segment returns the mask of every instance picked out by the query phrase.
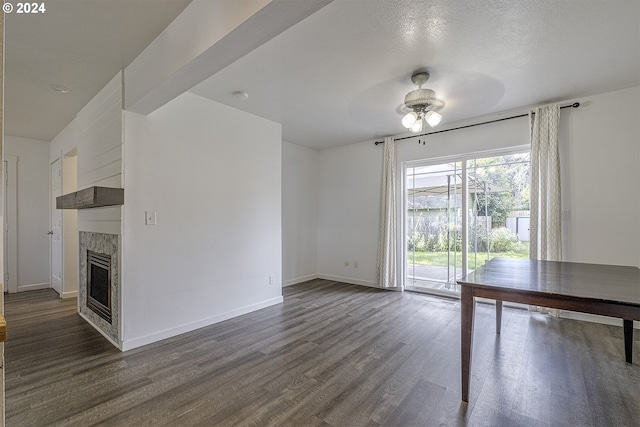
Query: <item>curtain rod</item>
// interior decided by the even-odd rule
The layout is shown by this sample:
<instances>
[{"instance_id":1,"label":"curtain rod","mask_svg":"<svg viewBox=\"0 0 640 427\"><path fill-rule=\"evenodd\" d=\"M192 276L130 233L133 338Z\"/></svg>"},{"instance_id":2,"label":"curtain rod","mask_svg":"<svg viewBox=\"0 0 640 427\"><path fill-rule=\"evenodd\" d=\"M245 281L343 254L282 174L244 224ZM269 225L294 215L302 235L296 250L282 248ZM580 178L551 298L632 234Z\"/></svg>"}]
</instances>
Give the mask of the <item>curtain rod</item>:
<instances>
[{"instance_id":1,"label":"curtain rod","mask_svg":"<svg viewBox=\"0 0 640 427\"><path fill-rule=\"evenodd\" d=\"M425 133L418 135L413 135L405 137L394 139L397 141L414 138L427 136L466 128L498 122L528 116L529 113L508 117L467 125L433 132ZM580 105L579 101L574 103L560 107L560 109L569 108L578 108ZM382 141L377 141L374 143L376 146L380 144L384 144L384 140Z\"/></svg>"}]
</instances>

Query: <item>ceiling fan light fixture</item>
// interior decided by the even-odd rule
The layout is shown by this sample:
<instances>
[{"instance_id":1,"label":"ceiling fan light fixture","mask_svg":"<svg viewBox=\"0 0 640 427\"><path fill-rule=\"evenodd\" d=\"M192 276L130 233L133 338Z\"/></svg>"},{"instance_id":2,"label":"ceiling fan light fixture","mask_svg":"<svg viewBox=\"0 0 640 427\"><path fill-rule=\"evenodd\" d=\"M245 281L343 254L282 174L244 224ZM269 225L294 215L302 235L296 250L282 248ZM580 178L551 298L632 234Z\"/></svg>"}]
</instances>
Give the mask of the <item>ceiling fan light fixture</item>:
<instances>
[{"instance_id":1,"label":"ceiling fan light fixture","mask_svg":"<svg viewBox=\"0 0 640 427\"><path fill-rule=\"evenodd\" d=\"M428 111L425 115L425 119L427 123L428 123L430 127L434 127L438 125L441 121L442 119L442 115L434 111Z\"/></svg>"},{"instance_id":2,"label":"ceiling fan light fixture","mask_svg":"<svg viewBox=\"0 0 640 427\"><path fill-rule=\"evenodd\" d=\"M405 106L409 108L420 107L420 108L429 109L433 106L433 102L436 101L435 94L434 90L420 88L412 91L406 94L404 101Z\"/></svg>"},{"instance_id":3,"label":"ceiling fan light fixture","mask_svg":"<svg viewBox=\"0 0 640 427\"><path fill-rule=\"evenodd\" d=\"M421 116L419 119L415 121L415 123L411 126L410 130L415 133L417 133L422 132L423 128L423 121Z\"/></svg>"},{"instance_id":4,"label":"ceiling fan light fixture","mask_svg":"<svg viewBox=\"0 0 640 427\"><path fill-rule=\"evenodd\" d=\"M414 112L408 112L402 119L402 124L405 128L410 129L418 119L418 114Z\"/></svg>"},{"instance_id":5,"label":"ceiling fan light fixture","mask_svg":"<svg viewBox=\"0 0 640 427\"><path fill-rule=\"evenodd\" d=\"M407 93L404 99L404 107L411 111L402 118L401 122L404 127L416 133L422 131L424 127L423 120L431 127L437 126L441 121L443 117L437 111L441 110L444 106L444 102L436 98L436 94L432 89L421 88L428 80L430 76L428 72L418 72L413 74L411 78L412 82L418 86L418 88Z\"/></svg>"}]
</instances>

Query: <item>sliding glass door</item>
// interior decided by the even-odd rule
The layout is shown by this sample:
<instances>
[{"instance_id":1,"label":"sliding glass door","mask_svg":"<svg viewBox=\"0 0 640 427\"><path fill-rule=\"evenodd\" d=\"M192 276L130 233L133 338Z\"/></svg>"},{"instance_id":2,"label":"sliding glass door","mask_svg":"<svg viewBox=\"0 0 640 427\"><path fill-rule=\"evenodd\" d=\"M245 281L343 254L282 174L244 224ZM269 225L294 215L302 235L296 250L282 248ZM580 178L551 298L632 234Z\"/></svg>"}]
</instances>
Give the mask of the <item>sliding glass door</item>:
<instances>
[{"instance_id":1,"label":"sliding glass door","mask_svg":"<svg viewBox=\"0 0 640 427\"><path fill-rule=\"evenodd\" d=\"M405 237L405 289L449 295L455 295L460 291L455 281L495 256L527 258L528 254L529 172L529 152L490 157L454 160L444 163L414 163L405 166L405 208L404 213Z\"/></svg>"}]
</instances>

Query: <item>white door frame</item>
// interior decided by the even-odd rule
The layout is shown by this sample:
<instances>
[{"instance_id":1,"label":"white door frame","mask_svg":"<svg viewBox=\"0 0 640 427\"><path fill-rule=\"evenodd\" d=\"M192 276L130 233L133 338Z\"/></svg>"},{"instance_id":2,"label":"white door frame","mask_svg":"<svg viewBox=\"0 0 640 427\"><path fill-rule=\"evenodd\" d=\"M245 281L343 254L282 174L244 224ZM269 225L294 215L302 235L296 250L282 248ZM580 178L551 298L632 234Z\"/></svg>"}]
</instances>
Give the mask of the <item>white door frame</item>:
<instances>
[{"instance_id":1,"label":"white door frame","mask_svg":"<svg viewBox=\"0 0 640 427\"><path fill-rule=\"evenodd\" d=\"M50 163L49 186L50 203L49 206L49 220L50 248L49 252L50 266L50 287L54 289L62 298L62 282L64 275L63 240L63 222L60 217L59 230L55 230L54 226L55 200L56 195L53 194L53 182L52 178L55 163L59 161L60 187L60 195L62 195L62 189L63 185L62 180L62 170L63 164L61 155L55 159ZM54 283L54 242L56 231L60 240L59 271L60 288L56 290Z\"/></svg>"},{"instance_id":2,"label":"white door frame","mask_svg":"<svg viewBox=\"0 0 640 427\"><path fill-rule=\"evenodd\" d=\"M79 271L79 267L77 210L65 210L62 214L62 289L61 298L67 298L76 297L78 293ZM77 190L77 149L75 148L65 154L62 158L62 171L61 194L67 194ZM71 158L75 158L74 164L69 164ZM67 235L71 232L71 237Z\"/></svg>"},{"instance_id":3,"label":"white door frame","mask_svg":"<svg viewBox=\"0 0 640 427\"><path fill-rule=\"evenodd\" d=\"M4 230L4 270L5 274L4 281L7 287L8 293L16 293L18 288L18 272L17 207L17 170L18 156L4 155L5 176L4 179Z\"/></svg>"}]
</instances>

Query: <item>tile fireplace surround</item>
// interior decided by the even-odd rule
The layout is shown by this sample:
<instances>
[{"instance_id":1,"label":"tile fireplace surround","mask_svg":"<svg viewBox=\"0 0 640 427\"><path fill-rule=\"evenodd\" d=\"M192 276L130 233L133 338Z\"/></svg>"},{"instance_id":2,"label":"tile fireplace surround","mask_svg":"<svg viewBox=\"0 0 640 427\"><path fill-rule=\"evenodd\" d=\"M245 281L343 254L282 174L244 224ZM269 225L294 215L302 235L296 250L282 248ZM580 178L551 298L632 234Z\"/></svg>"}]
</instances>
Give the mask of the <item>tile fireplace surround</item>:
<instances>
[{"instance_id":1,"label":"tile fireplace surround","mask_svg":"<svg viewBox=\"0 0 640 427\"><path fill-rule=\"evenodd\" d=\"M114 234L99 233L79 231L79 245L80 249L79 262L79 278L80 278L78 299L80 314L97 328L105 335L110 338L117 347L120 347L120 309L119 305L120 301L119 288L119 236ZM107 255L111 257L111 300L112 320L111 324L87 307L87 250Z\"/></svg>"}]
</instances>

